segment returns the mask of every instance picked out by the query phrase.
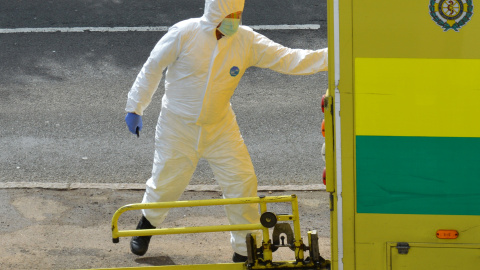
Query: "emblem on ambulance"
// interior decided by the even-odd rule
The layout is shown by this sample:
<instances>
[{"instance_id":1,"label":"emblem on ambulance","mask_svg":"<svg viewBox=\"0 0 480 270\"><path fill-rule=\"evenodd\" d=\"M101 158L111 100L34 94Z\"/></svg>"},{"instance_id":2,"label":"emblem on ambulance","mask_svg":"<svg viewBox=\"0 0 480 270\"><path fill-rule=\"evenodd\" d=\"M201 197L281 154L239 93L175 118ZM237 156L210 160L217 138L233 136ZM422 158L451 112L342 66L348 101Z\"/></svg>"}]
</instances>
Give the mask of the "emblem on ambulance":
<instances>
[{"instance_id":1,"label":"emblem on ambulance","mask_svg":"<svg viewBox=\"0 0 480 270\"><path fill-rule=\"evenodd\" d=\"M446 31L452 29L457 32L462 27L469 21L473 14L473 5L472 0L430 0L429 8L432 19L440 26Z\"/></svg>"}]
</instances>

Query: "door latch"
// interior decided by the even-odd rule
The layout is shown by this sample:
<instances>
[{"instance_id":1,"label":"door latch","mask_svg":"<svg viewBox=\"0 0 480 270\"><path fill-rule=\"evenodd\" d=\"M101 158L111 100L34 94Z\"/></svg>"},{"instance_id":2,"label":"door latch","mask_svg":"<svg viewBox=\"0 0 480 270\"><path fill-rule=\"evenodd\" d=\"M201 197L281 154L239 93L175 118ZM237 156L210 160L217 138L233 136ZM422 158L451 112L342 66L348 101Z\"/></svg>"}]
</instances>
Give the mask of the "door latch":
<instances>
[{"instance_id":1,"label":"door latch","mask_svg":"<svg viewBox=\"0 0 480 270\"><path fill-rule=\"evenodd\" d=\"M408 254L410 247L408 243L406 242L398 242L396 247L398 251L399 254Z\"/></svg>"}]
</instances>

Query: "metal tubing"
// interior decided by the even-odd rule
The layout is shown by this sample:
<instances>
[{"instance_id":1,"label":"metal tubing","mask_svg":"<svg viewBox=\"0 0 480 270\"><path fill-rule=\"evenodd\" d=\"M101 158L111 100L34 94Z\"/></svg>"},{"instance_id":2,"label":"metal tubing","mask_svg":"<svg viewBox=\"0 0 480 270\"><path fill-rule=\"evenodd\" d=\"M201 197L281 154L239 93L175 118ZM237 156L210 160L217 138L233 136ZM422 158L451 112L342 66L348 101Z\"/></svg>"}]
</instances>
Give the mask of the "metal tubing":
<instances>
[{"instance_id":1,"label":"metal tubing","mask_svg":"<svg viewBox=\"0 0 480 270\"><path fill-rule=\"evenodd\" d=\"M277 221L292 221L294 220L294 216L292 215L277 215Z\"/></svg>"},{"instance_id":2,"label":"metal tubing","mask_svg":"<svg viewBox=\"0 0 480 270\"><path fill-rule=\"evenodd\" d=\"M289 196L252 197L241 198L225 199L200 200L164 202L130 204L122 207L115 212L112 218L112 235L113 239L118 239L119 237L134 236L160 235L169 234L199 233L206 232L234 231L241 230L263 230L264 239L269 240L268 229L259 224L247 224L229 225L211 226L195 227L173 228L167 228L147 230L118 231L118 220L121 215L122 214L127 211L158 208L177 208L188 207L211 206L237 204L249 204L256 203L260 204L262 209L266 211L266 203L292 202L297 200L295 195ZM297 213L297 220L298 218L298 210ZM295 214L293 218L295 219Z\"/></svg>"},{"instance_id":3,"label":"metal tubing","mask_svg":"<svg viewBox=\"0 0 480 270\"><path fill-rule=\"evenodd\" d=\"M202 226L194 227L168 228L151 229L139 230L125 230L117 232L113 236L114 238L121 237L139 236L160 235L178 234L199 233L215 232L230 231L253 230L259 230L265 228L259 223L257 224L252 224L230 225Z\"/></svg>"},{"instance_id":4,"label":"metal tubing","mask_svg":"<svg viewBox=\"0 0 480 270\"><path fill-rule=\"evenodd\" d=\"M292 211L294 227L294 233L295 239L300 239L301 237L301 233L299 217L298 204L298 202L296 196L295 196L292 201L291 203L292 207Z\"/></svg>"},{"instance_id":5,"label":"metal tubing","mask_svg":"<svg viewBox=\"0 0 480 270\"><path fill-rule=\"evenodd\" d=\"M297 198L298 197L294 196L294 200L291 201L293 218L294 227L295 247L296 248L295 253L297 261L303 261L304 259L303 243L302 241L301 234L299 217L298 204Z\"/></svg>"},{"instance_id":6,"label":"metal tubing","mask_svg":"<svg viewBox=\"0 0 480 270\"><path fill-rule=\"evenodd\" d=\"M265 228L261 231L263 231L263 238L262 245L264 249L263 252L263 259L266 261L272 261L272 254L271 247L270 243L271 243L270 239L269 232L268 228ZM260 201L260 212L263 213L267 212L267 207L266 203L262 201L261 203ZM266 198L267 197L262 197L262 200Z\"/></svg>"}]
</instances>

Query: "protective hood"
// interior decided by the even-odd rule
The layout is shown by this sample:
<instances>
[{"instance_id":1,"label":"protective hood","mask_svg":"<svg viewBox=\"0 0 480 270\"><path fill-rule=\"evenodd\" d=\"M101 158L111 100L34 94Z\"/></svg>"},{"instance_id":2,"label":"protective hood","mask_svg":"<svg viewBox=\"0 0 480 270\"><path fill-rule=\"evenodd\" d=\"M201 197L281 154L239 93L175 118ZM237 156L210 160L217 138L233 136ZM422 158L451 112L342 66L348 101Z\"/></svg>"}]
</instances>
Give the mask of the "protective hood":
<instances>
[{"instance_id":1,"label":"protective hood","mask_svg":"<svg viewBox=\"0 0 480 270\"><path fill-rule=\"evenodd\" d=\"M243 11L244 7L245 0L206 0L203 19L210 23L214 24L216 26L228 15L235 12L239 11Z\"/></svg>"}]
</instances>

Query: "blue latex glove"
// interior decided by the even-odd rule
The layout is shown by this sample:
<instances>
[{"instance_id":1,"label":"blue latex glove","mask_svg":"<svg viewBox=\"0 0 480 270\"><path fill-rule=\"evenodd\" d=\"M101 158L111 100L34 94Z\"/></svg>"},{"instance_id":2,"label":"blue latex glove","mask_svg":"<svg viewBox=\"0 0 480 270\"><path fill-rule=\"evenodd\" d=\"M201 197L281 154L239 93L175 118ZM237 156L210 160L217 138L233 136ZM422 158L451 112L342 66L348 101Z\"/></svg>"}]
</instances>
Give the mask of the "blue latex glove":
<instances>
[{"instance_id":1,"label":"blue latex glove","mask_svg":"<svg viewBox=\"0 0 480 270\"><path fill-rule=\"evenodd\" d=\"M128 112L125 118L125 120L127 125L129 129L133 134L137 134L137 136L139 136L139 132L142 128L143 125L142 120L142 116L132 113Z\"/></svg>"}]
</instances>

